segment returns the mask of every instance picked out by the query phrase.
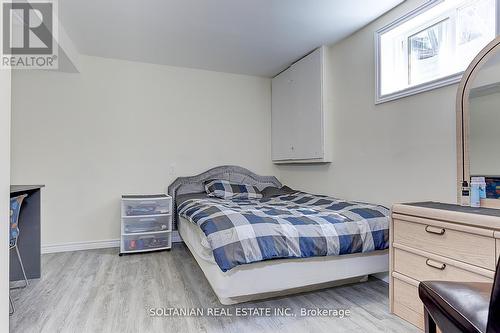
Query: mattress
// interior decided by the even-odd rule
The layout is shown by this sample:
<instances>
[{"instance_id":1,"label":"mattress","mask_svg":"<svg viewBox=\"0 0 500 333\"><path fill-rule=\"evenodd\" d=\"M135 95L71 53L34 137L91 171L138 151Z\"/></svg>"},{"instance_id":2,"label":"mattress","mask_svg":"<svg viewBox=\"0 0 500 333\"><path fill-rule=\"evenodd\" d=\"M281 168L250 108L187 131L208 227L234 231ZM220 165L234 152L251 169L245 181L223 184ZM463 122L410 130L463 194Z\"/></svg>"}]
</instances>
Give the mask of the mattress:
<instances>
[{"instance_id":1,"label":"mattress","mask_svg":"<svg viewBox=\"0 0 500 333\"><path fill-rule=\"evenodd\" d=\"M325 196L296 191L292 193L275 196L271 198L249 199L192 198L186 200L176 206L179 216L186 218L201 229L206 236L216 261L222 271L228 271L238 266L262 261L289 258L302 258L328 256L336 256L357 253L365 253L388 248L389 238L389 210L383 206L342 200Z\"/></svg>"},{"instance_id":2,"label":"mattress","mask_svg":"<svg viewBox=\"0 0 500 333\"><path fill-rule=\"evenodd\" d=\"M340 284L350 283L362 280L366 275L388 271L388 250L338 256L329 256L305 258L277 259L264 261L238 266L226 272L221 271L215 260L206 236L198 226L180 216L178 223L178 229L179 233L208 280L212 288L222 304L232 304L314 289Z\"/></svg>"}]
</instances>

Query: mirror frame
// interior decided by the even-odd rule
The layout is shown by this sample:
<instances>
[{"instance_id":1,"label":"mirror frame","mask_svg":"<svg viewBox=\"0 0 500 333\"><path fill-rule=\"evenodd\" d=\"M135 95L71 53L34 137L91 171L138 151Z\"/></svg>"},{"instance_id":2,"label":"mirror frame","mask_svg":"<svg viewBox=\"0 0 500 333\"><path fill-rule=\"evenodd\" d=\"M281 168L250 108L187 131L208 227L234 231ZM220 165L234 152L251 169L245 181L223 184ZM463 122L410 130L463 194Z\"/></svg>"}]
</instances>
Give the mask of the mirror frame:
<instances>
[{"instance_id":1,"label":"mirror frame","mask_svg":"<svg viewBox=\"0 0 500 333\"><path fill-rule=\"evenodd\" d=\"M456 113L457 125L456 129L457 137L457 204L461 202L462 183L465 179L470 183L470 169L469 148L470 128L469 119L470 115L469 110L469 102L470 88L479 71L487 61L493 57L498 52L500 52L500 36L498 36L481 50L473 60L464 73L458 87L456 102ZM481 203L481 207L500 208L500 199L483 199Z\"/></svg>"}]
</instances>

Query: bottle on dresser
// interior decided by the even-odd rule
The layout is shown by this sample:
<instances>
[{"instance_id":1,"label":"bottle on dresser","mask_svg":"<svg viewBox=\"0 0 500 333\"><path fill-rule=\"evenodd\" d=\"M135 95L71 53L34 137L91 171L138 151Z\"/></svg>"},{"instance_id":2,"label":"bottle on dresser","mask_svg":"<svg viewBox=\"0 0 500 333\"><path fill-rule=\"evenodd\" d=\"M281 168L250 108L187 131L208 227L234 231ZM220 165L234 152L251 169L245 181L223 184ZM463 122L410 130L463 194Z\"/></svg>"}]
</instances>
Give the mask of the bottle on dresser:
<instances>
[{"instance_id":1,"label":"bottle on dresser","mask_svg":"<svg viewBox=\"0 0 500 333\"><path fill-rule=\"evenodd\" d=\"M461 206L470 206L470 189L469 185L467 181L463 181L462 184Z\"/></svg>"},{"instance_id":2,"label":"bottle on dresser","mask_svg":"<svg viewBox=\"0 0 500 333\"><path fill-rule=\"evenodd\" d=\"M486 197L486 186L485 177L471 177L470 196L470 206L473 207L480 207L481 205L481 199L485 199Z\"/></svg>"}]
</instances>

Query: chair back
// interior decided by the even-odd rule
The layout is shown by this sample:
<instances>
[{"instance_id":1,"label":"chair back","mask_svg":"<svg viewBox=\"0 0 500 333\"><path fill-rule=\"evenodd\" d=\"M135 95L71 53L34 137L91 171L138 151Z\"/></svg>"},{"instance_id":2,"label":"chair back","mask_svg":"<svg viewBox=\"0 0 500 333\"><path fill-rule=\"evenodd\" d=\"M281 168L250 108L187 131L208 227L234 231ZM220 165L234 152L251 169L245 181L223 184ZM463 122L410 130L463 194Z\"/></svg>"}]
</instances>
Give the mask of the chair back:
<instances>
[{"instance_id":1,"label":"chair back","mask_svg":"<svg viewBox=\"0 0 500 333\"><path fill-rule=\"evenodd\" d=\"M19 217L23 200L28 196L25 194L23 195L17 196L10 199L10 242L9 246L11 248L16 246L20 231L19 228Z\"/></svg>"},{"instance_id":2,"label":"chair back","mask_svg":"<svg viewBox=\"0 0 500 333\"><path fill-rule=\"evenodd\" d=\"M500 257L497 266L491 296L490 300L489 311L488 317L487 332L500 332Z\"/></svg>"}]
</instances>

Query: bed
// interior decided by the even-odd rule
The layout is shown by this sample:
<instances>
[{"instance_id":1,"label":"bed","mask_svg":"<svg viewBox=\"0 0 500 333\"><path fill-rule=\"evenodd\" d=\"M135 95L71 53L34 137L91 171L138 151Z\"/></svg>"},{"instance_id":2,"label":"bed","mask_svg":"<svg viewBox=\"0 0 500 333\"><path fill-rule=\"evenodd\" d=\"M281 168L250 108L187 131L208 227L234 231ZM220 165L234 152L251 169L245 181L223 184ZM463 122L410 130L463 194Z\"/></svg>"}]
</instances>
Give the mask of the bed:
<instances>
[{"instance_id":1,"label":"bed","mask_svg":"<svg viewBox=\"0 0 500 333\"><path fill-rule=\"evenodd\" d=\"M195 176L177 178L169 187L169 194L173 197L174 215L174 226L197 262L221 303L227 305L365 280L367 275L388 271L388 236L389 212L385 207L318 196L285 188L275 177L258 175L244 168L236 166L219 166ZM208 197L204 190L205 181L220 179L254 186L264 193L272 193L259 200L227 200ZM294 247L290 245L290 238L284 243L268 246L283 238L282 229L314 234L321 233L327 236L333 232L336 237L300 237ZM229 236L215 229L231 230L239 227L239 239L235 241ZM278 223L270 223L276 216L292 223L291 230ZM242 237L246 243L254 243L254 248L241 246ZM274 231L280 233L271 243L267 242ZM242 229L250 232L253 236L240 237ZM239 226L242 220L246 222L255 220L254 224ZM328 239L326 243L318 247L318 241L322 238ZM350 223L330 220L337 219L348 219ZM261 231L265 224L273 228ZM357 225L358 235L351 230Z\"/></svg>"}]
</instances>

